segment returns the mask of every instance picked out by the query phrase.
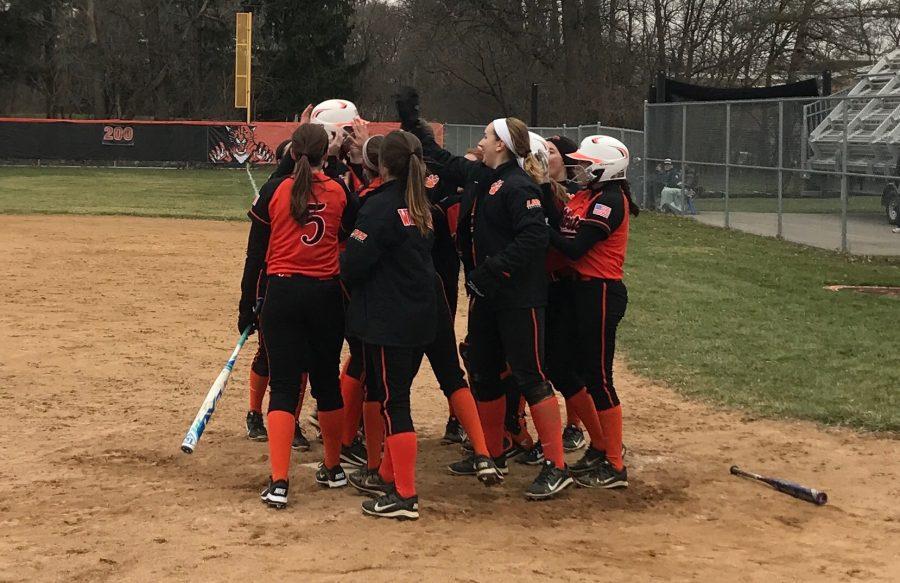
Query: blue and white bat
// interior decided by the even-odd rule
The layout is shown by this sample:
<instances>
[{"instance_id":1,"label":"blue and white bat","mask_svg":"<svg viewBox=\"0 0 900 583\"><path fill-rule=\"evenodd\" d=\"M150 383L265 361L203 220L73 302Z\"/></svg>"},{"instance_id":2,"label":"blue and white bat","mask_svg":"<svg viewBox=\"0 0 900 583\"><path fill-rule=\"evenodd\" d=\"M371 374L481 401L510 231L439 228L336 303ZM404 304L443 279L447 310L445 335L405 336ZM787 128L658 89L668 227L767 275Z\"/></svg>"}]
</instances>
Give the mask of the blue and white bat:
<instances>
[{"instance_id":1,"label":"blue and white bat","mask_svg":"<svg viewBox=\"0 0 900 583\"><path fill-rule=\"evenodd\" d=\"M209 421L215 410L217 404L225 389L237 358L242 348L254 327L252 323L243 332L227 363L211 386L205 398L181 445L181 449L184 453L191 454L197 445Z\"/></svg>"}]
</instances>

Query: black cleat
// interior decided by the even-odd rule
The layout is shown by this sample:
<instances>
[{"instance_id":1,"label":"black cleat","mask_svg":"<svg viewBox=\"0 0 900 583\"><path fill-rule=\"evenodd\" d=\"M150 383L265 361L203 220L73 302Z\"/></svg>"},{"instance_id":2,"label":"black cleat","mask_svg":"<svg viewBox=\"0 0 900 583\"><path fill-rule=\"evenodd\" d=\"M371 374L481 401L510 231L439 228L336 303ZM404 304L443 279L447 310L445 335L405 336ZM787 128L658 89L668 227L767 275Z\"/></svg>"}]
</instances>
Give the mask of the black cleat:
<instances>
[{"instance_id":1,"label":"black cleat","mask_svg":"<svg viewBox=\"0 0 900 583\"><path fill-rule=\"evenodd\" d=\"M548 499L555 496L574 482L569 473L568 468L558 469L550 460L546 460L544 463L538 476L525 492L526 498L534 500Z\"/></svg>"},{"instance_id":2,"label":"black cleat","mask_svg":"<svg viewBox=\"0 0 900 583\"><path fill-rule=\"evenodd\" d=\"M570 473L574 476L579 476L590 472L600 467L606 460L606 456L605 452L597 450L592 447L588 447L584 454L579 460L569 467Z\"/></svg>"},{"instance_id":3,"label":"black cleat","mask_svg":"<svg viewBox=\"0 0 900 583\"><path fill-rule=\"evenodd\" d=\"M628 487L627 469L624 466L621 471L617 470L607 461L594 470L586 474L576 477L576 482L579 486L587 488L618 489Z\"/></svg>"},{"instance_id":4,"label":"black cleat","mask_svg":"<svg viewBox=\"0 0 900 583\"><path fill-rule=\"evenodd\" d=\"M562 437L563 447L565 452L573 452L585 447L586 443L583 429L575 425L567 425L562 432Z\"/></svg>"},{"instance_id":5,"label":"black cleat","mask_svg":"<svg viewBox=\"0 0 900 583\"><path fill-rule=\"evenodd\" d=\"M544 455L541 442L537 442L529 451L518 456L515 461L527 465L531 465L533 466L542 464L544 461Z\"/></svg>"},{"instance_id":6,"label":"black cleat","mask_svg":"<svg viewBox=\"0 0 900 583\"><path fill-rule=\"evenodd\" d=\"M346 474L340 464L330 469L325 466L324 463L320 463L315 474L315 480L317 484L331 488L338 488L346 486L348 482Z\"/></svg>"},{"instance_id":7,"label":"black cleat","mask_svg":"<svg viewBox=\"0 0 900 583\"><path fill-rule=\"evenodd\" d=\"M362 468L350 474L348 478L349 484L361 492L378 497L386 495L390 493L394 490L394 483L385 483L377 470Z\"/></svg>"},{"instance_id":8,"label":"black cleat","mask_svg":"<svg viewBox=\"0 0 900 583\"><path fill-rule=\"evenodd\" d=\"M341 461L352 467L365 467L367 464L367 453L366 448L362 441L357 436L350 446L342 446L340 457Z\"/></svg>"},{"instance_id":9,"label":"black cleat","mask_svg":"<svg viewBox=\"0 0 900 583\"><path fill-rule=\"evenodd\" d=\"M310 447L310 442L306 438L303 433L303 431L298 422L297 424L296 422L294 434L292 442L292 449L300 451L309 451Z\"/></svg>"},{"instance_id":10,"label":"black cleat","mask_svg":"<svg viewBox=\"0 0 900 583\"><path fill-rule=\"evenodd\" d=\"M272 508L281 509L285 508L287 504L288 486L288 481L282 480L273 482L270 477L267 487L260 493L261 501Z\"/></svg>"},{"instance_id":11,"label":"black cleat","mask_svg":"<svg viewBox=\"0 0 900 583\"><path fill-rule=\"evenodd\" d=\"M463 444L466 440L467 436L458 419L454 416L450 416L446 424L445 433L440 442L442 445L457 444Z\"/></svg>"},{"instance_id":12,"label":"black cleat","mask_svg":"<svg viewBox=\"0 0 900 583\"><path fill-rule=\"evenodd\" d=\"M499 485L503 480L503 472L495 461L486 456L474 455L449 465L448 469L451 474L463 476L476 476L481 482L487 486ZM505 462L502 467L506 468Z\"/></svg>"},{"instance_id":13,"label":"black cleat","mask_svg":"<svg viewBox=\"0 0 900 583\"><path fill-rule=\"evenodd\" d=\"M263 442L268 441L267 431L264 424L262 412L250 411L247 414L246 423L248 440Z\"/></svg>"},{"instance_id":14,"label":"black cleat","mask_svg":"<svg viewBox=\"0 0 900 583\"><path fill-rule=\"evenodd\" d=\"M503 457L507 460L514 460L520 456L527 453L529 450L525 446L512 442L509 446L503 453Z\"/></svg>"},{"instance_id":15,"label":"black cleat","mask_svg":"<svg viewBox=\"0 0 900 583\"><path fill-rule=\"evenodd\" d=\"M390 518L401 520L415 520L419 518L418 496L413 496L409 498L402 498L395 490L390 493L377 498L362 502L362 509L364 513L372 516Z\"/></svg>"}]
</instances>

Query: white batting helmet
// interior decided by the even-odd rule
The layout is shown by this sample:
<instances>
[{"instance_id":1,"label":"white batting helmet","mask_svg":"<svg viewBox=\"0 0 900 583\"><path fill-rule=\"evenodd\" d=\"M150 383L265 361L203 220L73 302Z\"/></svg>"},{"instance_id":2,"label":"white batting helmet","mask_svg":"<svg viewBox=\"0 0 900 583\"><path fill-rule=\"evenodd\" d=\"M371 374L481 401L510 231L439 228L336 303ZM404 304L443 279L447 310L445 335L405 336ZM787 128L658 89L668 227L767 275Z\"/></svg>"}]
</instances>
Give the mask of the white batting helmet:
<instances>
[{"instance_id":1,"label":"white batting helmet","mask_svg":"<svg viewBox=\"0 0 900 583\"><path fill-rule=\"evenodd\" d=\"M359 116L357 108L353 102L341 99L330 99L320 103L314 108L310 118L311 122L323 125L328 132L332 135L339 129L352 125L353 120Z\"/></svg>"},{"instance_id":2,"label":"white batting helmet","mask_svg":"<svg viewBox=\"0 0 900 583\"><path fill-rule=\"evenodd\" d=\"M585 137L577 151L567 155L573 160L590 162L590 164L584 169L587 174L582 182L591 183L625 179L630 159L630 155L626 146L618 140L609 136L599 135Z\"/></svg>"}]
</instances>

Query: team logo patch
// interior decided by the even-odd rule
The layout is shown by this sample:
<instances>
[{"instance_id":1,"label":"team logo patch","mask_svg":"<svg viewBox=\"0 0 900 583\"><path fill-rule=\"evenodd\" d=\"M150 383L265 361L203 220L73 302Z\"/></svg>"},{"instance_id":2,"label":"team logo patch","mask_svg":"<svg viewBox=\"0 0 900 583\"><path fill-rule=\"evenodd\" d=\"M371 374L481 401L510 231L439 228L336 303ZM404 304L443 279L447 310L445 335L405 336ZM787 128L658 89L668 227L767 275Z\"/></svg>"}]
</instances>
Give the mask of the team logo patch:
<instances>
[{"instance_id":1,"label":"team logo patch","mask_svg":"<svg viewBox=\"0 0 900 583\"><path fill-rule=\"evenodd\" d=\"M609 218L612 208L601 203L597 203L593 209L593 213L603 218Z\"/></svg>"},{"instance_id":2,"label":"team logo patch","mask_svg":"<svg viewBox=\"0 0 900 583\"><path fill-rule=\"evenodd\" d=\"M535 198L536 199L529 199L526 203L526 209L530 210L535 208L539 208L542 206L540 200Z\"/></svg>"},{"instance_id":3,"label":"team logo patch","mask_svg":"<svg viewBox=\"0 0 900 583\"><path fill-rule=\"evenodd\" d=\"M407 227L414 226L414 223L409 213L408 209L397 209L400 216L402 224Z\"/></svg>"},{"instance_id":4,"label":"team logo patch","mask_svg":"<svg viewBox=\"0 0 900 583\"><path fill-rule=\"evenodd\" d=\"M432 175L427 176L425 180L425 184L426 188L431 189L435 188L439 182L439 176L435 174L430 174Z\"/></svg>"},{"instance_id":5,"label":"team logo patch","mask_svg":"<svg viewBox=\"0 0 900 583\"><path fill-rule=\"evenodd\" d=\"M489 190L489 194L491 195L495 195L503 185L503 181L502 180L498 180L492 184Z\"/></svg>"},{"instance_id":6,"label":"team logo patch","mask_svg":"<svg viewBox=\"0 0 900 583\"><path fill-rule=\"evenodd\" d=\"M366 233L358 229L355 229L351 234L350 236L360 242L364 242L367 237Z\"/></svg>"}]
</instances>

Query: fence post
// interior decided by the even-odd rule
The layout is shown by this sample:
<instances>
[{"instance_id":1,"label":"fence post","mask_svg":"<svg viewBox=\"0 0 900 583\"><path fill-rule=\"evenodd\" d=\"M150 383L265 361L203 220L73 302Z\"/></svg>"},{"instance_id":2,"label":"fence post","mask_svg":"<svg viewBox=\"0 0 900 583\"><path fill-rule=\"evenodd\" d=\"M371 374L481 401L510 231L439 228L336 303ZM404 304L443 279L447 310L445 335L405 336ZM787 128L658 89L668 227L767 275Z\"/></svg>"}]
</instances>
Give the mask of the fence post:
<instances>
[{"instance_id":1,"label":"fence post","mask_svg":"<svg viewBox=\"0 0 900 583\"><path fill-rule=\"evenodd\" d=\"M642 197L642 206L646 209L648 197L648 143L649 121L649 114L648 103L645 99L644 104L643 141L642 164L643 174Z\"/></svg>"},{"instance_id":2,"label":"fence post","mask_svg":"<svg viewBox=\"0 0 900 583\"><path fill-rule=\"evenodd\" d=\"M841 201L841 251L845 253L848 252L847 230L848 186L847 171L848 141L848 118L849 100L845 99L843 102L843 130L842 153Z\"/></svg>"},{"instance_id":3,"label":"fence post","mask_svg":"<svg viewBox=\"0 0 900 583\"><path fill-rule=\"evenodd\" d=\"M724 224L725 228L730 228L729 200L730 194L730 141L731 119L731 103L726 103L726 133L725 156L725 181L724 204Z\"/></svg>"},{"instance_id":4,"label":"fence post","mask_svg":"<svg viewBox=\"0 0 900 583\"><path fill-rule=\"evenodd\" d=\"M778 188L777 197L777 236L779 239L783 238L783 177L784 173L783 168L783 136L784 114L784 101L779 101L779 106L778 159Z\"/></svg>"},{"instance_id":5,"label":"fence post","mask_svg":"<svg viewBox=\"0 0 900 583\"><path fill-rule=\"evenodd\" d=\"M688 108L687 105L682 105L682 128L681 151L681 197L682 204L685 200L686 161L687 156L686 149L687 123L687 112Z\"/></svg>"}]
</instances>

